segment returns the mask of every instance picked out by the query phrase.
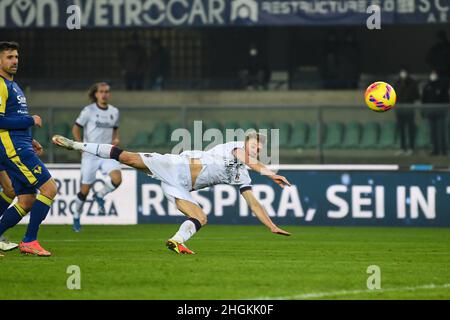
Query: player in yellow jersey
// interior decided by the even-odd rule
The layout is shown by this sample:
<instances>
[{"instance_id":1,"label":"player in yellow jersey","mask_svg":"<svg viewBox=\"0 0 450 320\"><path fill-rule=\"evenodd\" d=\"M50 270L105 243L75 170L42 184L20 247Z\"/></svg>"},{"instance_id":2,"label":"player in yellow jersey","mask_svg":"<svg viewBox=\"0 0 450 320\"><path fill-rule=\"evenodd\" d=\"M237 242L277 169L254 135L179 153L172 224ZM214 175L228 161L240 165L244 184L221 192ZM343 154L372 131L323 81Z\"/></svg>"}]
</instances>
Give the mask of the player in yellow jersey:
<instances>
[{"instance_id":1,"label":"player in yellow jersey","mask_svg":"<svg viewBox=\"0 0 450 320\"><path fill-rule=\"evenodd\" d=\"M38 157L33 148L33 141L30 129L34 126L42 127L42 119L37 115L29 116L27 101L23 92L14 80L19 64L19 45L14 42L0 42L0 163L6 170L18 199L17 203L6 210L0 221L0 237L4 234L6 230L14 226L25 216L30 212L30 220L25 237L18 247L22 253L43 256L51 256L50 252L41 247L37 240L37 236L40 225L47 215L57 193L56 183L43 163ZM36 194L39 189L39 195Z\"/></svg>"}]
</instances>

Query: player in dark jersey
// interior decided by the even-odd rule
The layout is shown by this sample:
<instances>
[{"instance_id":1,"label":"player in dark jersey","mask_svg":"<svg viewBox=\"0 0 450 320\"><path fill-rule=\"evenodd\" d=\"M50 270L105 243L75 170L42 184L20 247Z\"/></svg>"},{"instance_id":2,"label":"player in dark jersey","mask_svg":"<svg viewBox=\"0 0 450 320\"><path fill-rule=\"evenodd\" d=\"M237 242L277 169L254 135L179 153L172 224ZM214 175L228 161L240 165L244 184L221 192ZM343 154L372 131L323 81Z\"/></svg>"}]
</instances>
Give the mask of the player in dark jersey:
<instances>
[{"instance_id":1,"label":"player in dark jersey","mask_svg":"<svg viewBox=\"0 0 450 320\"><path fill-rule=\"evenodd\" d=\"M48 170L33 149L33 141L30 129L34 126L42 127L42 120L38 115L30 116L26 99L22 90L14 81L14 77L18 70L19 58L19 44L12 42L0 42L0 163L6 170L18 199L17 203L6 210L0 222L0 237L4 234L6 230L14 226L25 216L30 212L30 220L25 237L19 245L19 249L23 253L42 256L51 256L50 252L42 248L37 240L37 236L40 225L47 215L57 193L56 183L52 178ZM35 195L39 189L39 195Z\"/></svg>"}]
</instances>

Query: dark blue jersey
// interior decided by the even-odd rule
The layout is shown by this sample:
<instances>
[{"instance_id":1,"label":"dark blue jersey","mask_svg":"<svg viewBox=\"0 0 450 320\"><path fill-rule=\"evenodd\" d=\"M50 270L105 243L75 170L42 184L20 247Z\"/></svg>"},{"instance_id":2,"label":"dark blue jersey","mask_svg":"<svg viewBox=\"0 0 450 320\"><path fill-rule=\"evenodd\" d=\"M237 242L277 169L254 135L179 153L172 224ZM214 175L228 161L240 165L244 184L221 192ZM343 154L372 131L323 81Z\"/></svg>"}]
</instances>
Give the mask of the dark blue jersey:
<instances>
[{"instance_id":1,"label":"dark blue jersey","mask_svg":"<svg viewBox=\"0 0 450 320\"><path fill-rule=\"evenodd\" d=\"M52 177L45 166L33 150L31 129L34 124L34 119L29 115L28 110L27 102L23 92L17 84L0 76L0 163L6 171L11 180L12 184L17 195L28 194L33 194Z\"/></svg>"}]
</instances>

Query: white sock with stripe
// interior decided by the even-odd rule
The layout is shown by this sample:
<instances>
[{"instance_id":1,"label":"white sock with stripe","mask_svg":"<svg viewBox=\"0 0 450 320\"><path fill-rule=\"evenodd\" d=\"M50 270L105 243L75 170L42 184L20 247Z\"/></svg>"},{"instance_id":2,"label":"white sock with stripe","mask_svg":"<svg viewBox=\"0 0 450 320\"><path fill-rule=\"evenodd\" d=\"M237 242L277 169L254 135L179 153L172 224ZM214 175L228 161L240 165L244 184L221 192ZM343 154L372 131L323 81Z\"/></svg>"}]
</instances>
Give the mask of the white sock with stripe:
<instances>
[{"instance_id":1,"label":"white sock with stripe","mask_svg":"<svg viewBox=\"0 0 450 320\"><path fill-rule=\"evenodd\" d=\"M187 220L180 226L179 231L170 239L176 241L180 243L184 243L188 241L198 230L200 228L197 228L195 223L191 220Z\"/></svg>"},{"instance_id":2,"label":"white sock with stripe","mask_svg":"<svg viewBox=\"0 0 450 320\"><path fill-rule=\"evenodd\" d=\"M97 193L98 196L102 198L103 198L108 194L113 191L117 188L112 182L110 177L108 177L105 182L105 184L103 188L99 191Z\"/></svg>"},{"instance_id":3,"label":"white sock with stripe","mask_svg":"<svg viewBox=\"0 0 450 320\"><path fill-rule=\"evenodd\" d=\"M74 149L77 150L90 153L99 157L109 159L111 158L111 149L115 146L108 144L107 144L85 143L81 142L75 142L73 146Z\"/></svg>"}]
</instances>

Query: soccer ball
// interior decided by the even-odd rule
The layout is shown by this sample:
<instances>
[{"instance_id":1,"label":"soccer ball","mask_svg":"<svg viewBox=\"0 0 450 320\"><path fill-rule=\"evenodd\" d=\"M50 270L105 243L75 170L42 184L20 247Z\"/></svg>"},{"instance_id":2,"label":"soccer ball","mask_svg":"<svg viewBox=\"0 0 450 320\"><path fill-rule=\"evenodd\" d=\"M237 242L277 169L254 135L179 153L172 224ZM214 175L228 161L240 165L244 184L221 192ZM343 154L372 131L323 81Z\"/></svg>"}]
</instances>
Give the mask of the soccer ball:
<instances>
[{"instance_id":1,"label":"soccer ball","mask_svg":"<svg viewBox=\"0 0 450 320\"><path fill-rule=\"evenodd\" d=\"M395 106L396 100L397 98L396 93L393 87L387 83L383 82L375 82L368 87L365 93L365 101L368 107L374 111L379 112L383 112L387 111L391 109Z\"/></svg>"}]
</instances>

